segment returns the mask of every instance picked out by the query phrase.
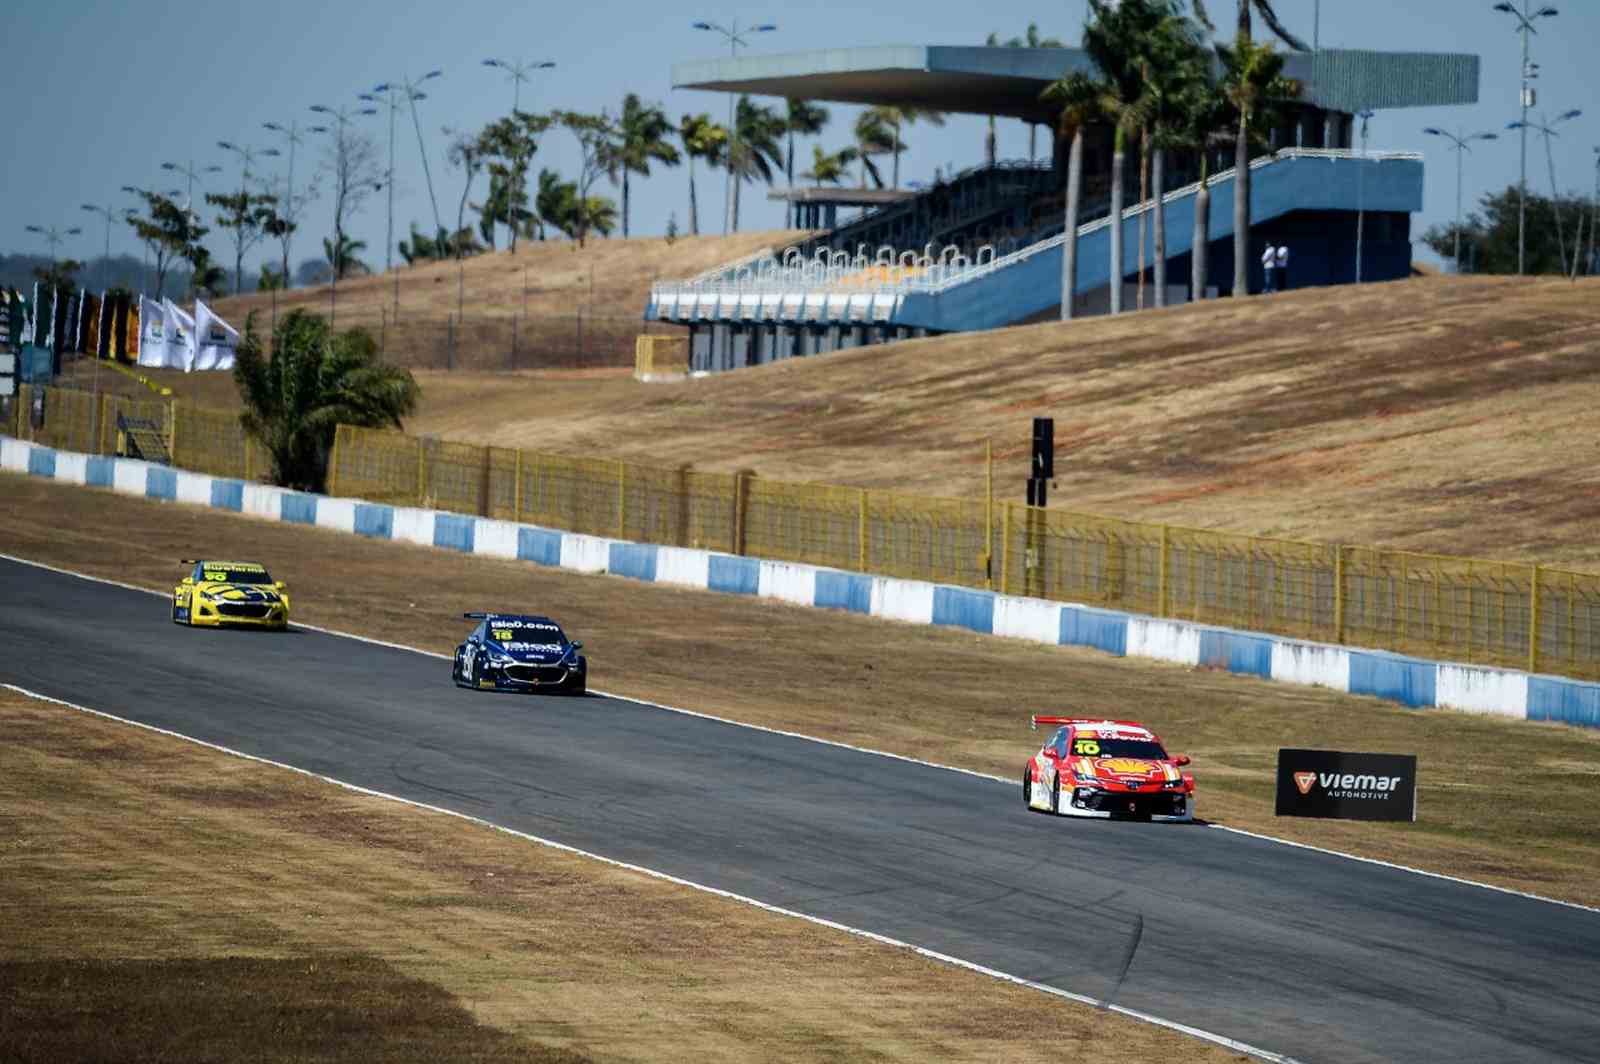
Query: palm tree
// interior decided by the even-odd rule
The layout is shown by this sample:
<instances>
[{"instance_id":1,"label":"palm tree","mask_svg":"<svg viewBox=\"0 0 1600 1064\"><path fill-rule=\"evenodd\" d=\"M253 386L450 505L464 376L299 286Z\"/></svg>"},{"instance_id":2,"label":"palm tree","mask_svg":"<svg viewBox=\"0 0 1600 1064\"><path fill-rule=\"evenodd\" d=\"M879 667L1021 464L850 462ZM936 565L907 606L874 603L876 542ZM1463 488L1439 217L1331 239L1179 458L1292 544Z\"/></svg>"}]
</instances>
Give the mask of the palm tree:
<instances>
[{"instance_id":1,"label":"palm tree","mask_svg":"<svg viewBox=\"0 0 1600 1064\"><path fill-rule=\"evenodd\" d=\"M680 119L678 134L688 161L689 197L689 215L691 235L699 235L697 202L694 175L694 162L696 158L706 159L709 166L713 165L728 137L728 129L714 122L708 112L697 115L685 115Z\"/></svg>"},{"instance_id":2,"label":"palm tree","mask_svg":"<svg viewBox=\"0 0 1600 1064\"><path fill-rule=\"evenodd\" d=\"M1280 101L1299 96L1299 85L1282 75L1285 59L1269 44L1258 44L1241 34L1232 47L1219 45L1217 50L1224 67L1222 85L1225 96L1238 117L1235 151L1234 251L1235 259L1234 296L1249 296L1250 148L1261 140L1252 121Z\"/></svg>"},{"instance_id":3,"label":"palm tree","mask_svg":"<svg viewBox=\"0 0 1600 1064\"><path fill-rule=\"evenodd\" d=\"M877 189L885 187L880 171L872 156L892 153L903 147L889 124L887 116L878 108L869 108L858 115L853 131L856 139L855 158L861 164L860 187L866 189L869 175Z\"/></svg>"},{"instance_id":4,"label":"palm tree","mask_svg":"<svg viewBox=\"0 0 1600 1064\"><path fill-rule=\"evenodd\" d=\"M836 152L826 153L820 145L813 145L813 162L810 170L803 172L800 176L814 182L815 187L821 187L824 183L837 185L841 183L847 174L849 165L857 159L858 151L853 147L846 147Z\"/></svg>"},{"instance_id":5,"label":"palm tree","mask_svg":"<svg viewBox=\"0 0 1600 1064\"><path fill-rule=\"evenodd\" d=\"M636 93L627 93L624 99L615 139L606 144L602 166L613 183L620 181L622 192L621 222L624 240L629 237L630 208L631 204L629 174L649 176L651 162L656 161L668 166L678 165L680 156L676 148L667 140L674 130L661 107L643 104Z\"/></svg>"},{"instance_id":6,"label":"palm tree","mask_svg":"<svg viewBox=\"0 0 1600 1064\"><path fill-rule=\"evenodd\" d=\"M246 434L259 442L271 456L274 484L314 492L324 491L328 459L337 425L402 428L402 418L415 411L421 391L408 370L379 363L376 341L364 330L353 330L334 336L324 319L300 309L280 318L274 331L270 357L263 353L261 339L255 329L255 313L250 314L234 365L234 378L245 408L239 418Z\"/></svg>"},{"instance_id":7,"label":"palm tree","mask_svg":"<svg viewBox=\"0 0 1600 1064\"><path fill-rule=\"evenodd\" d=\"M337 279L341 280L353 273L363 275L370 273L370 269L357 257L359 253L367 248L366 242L354 238L346 233L339 236L337 247L333 239L327 238L323 240L324 254Z\"/></svg>"},{"instance_id":8,"label":"palm tree","mask_svg":"<svg viewBox=\"0 0 1600 1064\"><path fill-rule=\"evenodd\" d=\"M1049 86L1041 96L1059 105L1058 134L1070 142L1063 247L1061 320L1070 320L1073 316L1077 277L1077 246L1082 176L1083 132L1085 125L1104 114L1106 85L1081 72L1075 72Z\"/></svg>"},{"instance_id":9,"label":"palm tree","mask_svg":"<svg viewBox=\"0 0 1600 1064\"><path fill-rule=\"evenodd\" d=\"M1191 242L1191 300L1204 300L1207 286L1211 195L1207 182L1210 176L1211 148L1224 136L1220 132L1228 124L1231 108L1211 72L1208 63L1197 68L1195 77L1180 100L1178 118L1167 130L1166 147L1194 152L1199 160L1199 186L1196 194L1193 236Z\"/></svg>"},{"instance_id":10,"label":"palm tree","mask_svg":"<svg viewBox=\"0 0 1600 1064\"><path fill-rule=\"evenodd\" d=\"M741 96L736 107L736 141L729 145L725 164L732 170L733 186L729 206L729 232L736 232L738 226L740 189L741 183L759 178L771 186L776 170L783 162L782 140L786 126L784 118L769 107L752 103L747 96Z\"/></svg>"},{"instance_id":11,"label":"palm tree","mask_svg":"<svg viewBox=\"0 0 1600 1064\"><path fill-rule=\"evenodd\" d=\"M1083 48L1104 76L1105 90L1101 95L1103 115L1113 126L1113 168L1111 184L1110 281L1110 312L1117 315L1122 310L1124 179L1127 134L1147 128L1153 106L1146 87L1148 41L1173 11L1170 0L1089 0L1090 18L1084 29Z\"/></svg>"},{"instance_id":12,"label":"palm tree","mask_svg":"<svg viewBox=\"0 0 1600 1064\"><path fill-rule=\"evenodd\" d=\"M873 114L880 125L887 127L891 134L889 138L893 145L892 187L899 189L899 156L905 147L901 138L902 127L923 120L936 127L943 127L946 116L941 112L916 107L883 105L870 108L868 113Z\"/></svg>"},{"instance_id":13,"label":"palm tree","mask_svg":"<svg viewBox=\"0 0 1600 1064\"><path fill-rule=\"evenodd\" d=\"M1209 78L1210 59L1192 22L1177 15L1175 8L1146 40L1145 91L1149 117L1147 128L1152 178L1151 194L1153 209L1155 306L1166 306L1167 259L1164 173L1166 150L1175 145L1175 133L1186 120L1192 86ZM1143 288L1143 227L1141 223L1140 295Z\"/></svg>"},{"instance_id":14,"label":"palm tree","mask_svg":"<svg viewBox=\"0 0 1600 1064\"><path fill-rule=\"evenodd\" d=\"M576 212L577 188L576 183L563 181L558 174L548 169L542 169L539 175L535 203L540 239L544 240L546 224L560 232L570 232L575 228L570 221Z\"/></svg>"},{"instance_id":15,"label":"palm tree","mask_svg":"<svg viewBox=\"0 0 1600 1064\"><path fill-rule=\"evenodd\" d=\"M785 124L787 136L786 161L786 174L788 185L792 189L794 185L794 155L796 134L811 136L818 135L830 119L830 112L826 108L808 101L790 98L786 100L787 108ZM789 227L794 228L796 205L790 200L787 208L786 219Z\"/></svg>"},{"instance_id":16,"label":"palm tree","mask_svg":"<svg viewBox=\"0 0 1600 1064\"><path fill-rule=\"evenodd\" d=\"M1238 117L1238 127L1235 146L1234 233L1234 257L1235 261L1234 296L1249 295L1251 176L1249 169L1250 140L1249 117L1241 110ZM1253 43L1253 15L1258 13L1274 35L1293 50L1308 51L1306 44L1289 31L1276 13L1271 0L1237 0L1235 47L1242 51ZM1206 8L1205 0L1189 0L1195 15L1207 29L1214 29Z\"/></svg>"}]
</instances>

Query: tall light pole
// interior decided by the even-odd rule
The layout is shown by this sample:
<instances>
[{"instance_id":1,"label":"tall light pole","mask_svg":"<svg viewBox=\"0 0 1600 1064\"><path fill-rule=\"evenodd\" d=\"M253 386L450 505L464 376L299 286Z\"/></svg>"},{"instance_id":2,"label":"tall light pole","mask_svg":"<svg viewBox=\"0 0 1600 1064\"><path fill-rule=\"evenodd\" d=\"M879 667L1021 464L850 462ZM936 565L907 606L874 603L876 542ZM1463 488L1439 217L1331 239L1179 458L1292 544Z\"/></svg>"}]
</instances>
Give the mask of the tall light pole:
<instances>
[{"instance_id":1,"label":"tall light pole","mask_svg":"<svg viewBox=\"0 0 1600 1064\"><path fill-rule=\"evenodd\" d=\"M346 149L344 141L348 127L359 116L377 115L378 111L371 107L355 109L342 106L335 108L320 104L309 107L312 112L327 116L334 126L318 128L335 136L335 227L332 253L330 291L330 330L336 321L336 301L337 283L342 265L343 247L342 215L348 174L344 172L343 156Z\"/></svg>"},{"instance_id":2,"label":"tall light pole","mask_svg":"<svg viewBox=\"0 0 1600 1064\"><path fill-rule=\"evenodd\" d=\"M729 138L727 168L725 187L725 235L731 232L734 222L734 201L735 171L738 142L738 131L736 125L735 106L737 94L730 93L728 127ZM747 34L770 32L778 30L777 24L765 23L741 29L736 18L730 26L725 27L717 23L702 20L691 23L694 29L721 34L729 43L731 56L736 58L739 46L748 46Z\"/></svg>"},{"instance_id":3,"label":"tall light pole","mask_svg":"<svg viewBox=\"0 0 1600 1064\"><path fill-rule=\"evenodd\" d=\"M274 157L282 155L276 148L257 149L240 146L228 141L218 141L218 148L240 155L243 165L239 193L238 210L234 217L239 226L236 235L235 295L242 293L242 265L244 232L243 227L245 218L248 214L247 187L251 174L251 169L256 157Z\"/></svg>"},{"instance_id":4,"label":"tall light pole","mask_svg":"<svg viewBox=\"0 0 1600 1064\"><path fill-rule=\"evenodd\" d=\"M1600 223L1600 146L1596 146L1594 150L1596 157L1596 183L1594 197L1591 202L1590 235L1591 236L1588 261L1588 272L1591 277L1600 271L1600 259L1597 259L1597 249L1600 245L1596 238L1596 228Z\"/></svg>"},{"instance_id":5,"label":"tall light pole","mask_svg":"<svg viewBox=\"0 0 1600 1064\"><path fill-rule=\"evenodd\" d=\"M1358 286L1363 280L1364 250L1364 178L1367 161L1368 123L1375 113L1372 109L1364 109L1356 115L1361 121L1360 137L1362 146L1361 157L1358 161L1358 219L1356 255L1356 272L1355 281Z\"/></svg>"},{"instance_id":6,"label":"tall light pole","mask_svg":"<svg viewBox=\"0 0 1600 1064\"><path fill-rule=\"evenodd\" d=\"M1502 0L1493 5L1493 10L1512 15L1517 21L1522 44L1521 87L1520 103L1523 123L1527 123L1528 110L1537 102L1530 82L1537 78L1537 64L1531 64L1530 39L1537 31L1534 24L1538 19L1555 17L1560 12L1552 6L1544 6L1536 11L1531 10L1530 0L1523 0L1520 9L1509 0ZM1526 255L1527 132L1524 127L1521 139L1521 174L1519 186L1519 207L1518 274L1525 274Z\"/></svg>"},{"instance_id":7,"label":"tall light pole","mask_svg":"<svg viewBox=\"0 0 1600 1064\"><path fill-rule=\"evenodd\" d=\"M1491 132L1481 132L1468 135L1463 133L1459 135L1434 127L1428 127L1423 130L1424 134L1443 137L1450 141L1457 156L1457 180L1454 255L1456 273L1461 273L1461 238L1463 183L1464 155L1471 150L1469 146L1472 142L1498 140L1498 134Z\"/></svg>"},{"instance_id":8,"label":"tall light pole","mask_svg":"<svg viewBox=\"0 0 1600 1064\"><path fill-rule=\"evenodd\" d=\"M513 114L520 109L520 87L523 82L530 80L530 73L537 70L550 69L556 66L555 62L547 60L535 61L509 61L493 58L482 60L482 65L503 71L514 84L514 97Z\"/></svg>"},{"instance_id":9,"label":"tall light pole","mask_svg":"<svg viewBox=\"0 0 1600 1064\"><path fill-rule=\"evenodd\" d=\"M509 61L493 58L483 60L482 65L503 71L514 86L513 116L520 111L520 89L523 82L531 80L530 75L533 71L555 68L556 63L550 60L528 61ZM520 205L523 200L522 175L520 167L517 177L517 187L514 191L516 204ZM515 224L514 218L508 220L508 225Z\"/></svg>"},{"instance_id":10,"label":"tall light pole","mask_svg":"<svg viewBox=\"0 0 1600 1064\"><path fill-rule=\"evenodd\" d=\"M283 136L288 144L288 169L285 206L279 217L289 226L295 225L294 166L295 152L298 145L304 142L302 131L294 119L286 127L276 122L264 122L263 128ZM292 231L284 234L282 241L282 255L283 287L290 287L288 267ZM325 127L313 126L305 132L326 132Z\"/></svg>"},{"instance_id":11,"label":"tall light pole","mask_svg":"<svg viewBox=\"0 0 1600 1064\"><path fill-rule=\"evenodd\" d=\"M109 277L109 254L111 227L117 216L115 209L109 205L103 206L85 203L81 205L81 209L104 218L106 223L106 231L101 274L101 289L106 288Z\"/></svg>"},{"instance_id":12,"label":"tall light pole","mask_svg":"<svg viewBox=\"0 0 1600 1064\"><path fill-rule=\"evenodd\" d=\"M417 101L426 99L426 93L420 91L419 86L428 81L442 76L442 70L433 70L414 81L403 79L376 85L370 94L362 94L361 99L379 103L378 96L387 97L390 115L389 234L390 250L386 261L392 268L393 225L394 145L394 116L403 98L409 105L417 138L435 224L435 237L443 228L432 183L430 169L416 106Z\"/></svg>"},{"instance_id":13,"label":"tall light pole","mask_svg":"<svg viewBox=\"0 0 1600 1064\"><path fill-rule=\"evenodd\" d=\"M188 181L186 210L193 210L193 189L195 182L200 175L222 173L222 167L217 165L197 167L192 160L187 165L170 162L162 162L161 169L187 176Z\"/></svg>"},{"instance_id":14,"label":"tall light pole","mask_svg":"<svg viewBox=\"0 0 1600 1064\"><path fill-rule=\"evenodd\" d=\"M81 228L75 226L62 229L52 226L45 227L31 224L24 227L26 231L42 236L50 249L51 255L51 272L54 273L56 262L58 258L57 251L67 237L81 234Z\"/></svg>"},{"instance_id":15,"label":"tall light pole","mask_svg":"<svg viewBox=\"0 0 1600 1064\"><path fill-rule=\"evenodd\" d=\"M1508 124L1508 129L1520 129L1525 142L1529 130L1541 133L1545 141L1552 193L1552 208L1556 219L1563 276L1567 271L1567 261L1564 242L1564 227L1562 222L1551 141L1558 135L1556 128L1565 122L1581 116L1581 110L1574 109L1557 116L1554 120L1546 121L1541 113L1539 122L1531 122L1526 119Z\"/></svg>"}]
</instances>

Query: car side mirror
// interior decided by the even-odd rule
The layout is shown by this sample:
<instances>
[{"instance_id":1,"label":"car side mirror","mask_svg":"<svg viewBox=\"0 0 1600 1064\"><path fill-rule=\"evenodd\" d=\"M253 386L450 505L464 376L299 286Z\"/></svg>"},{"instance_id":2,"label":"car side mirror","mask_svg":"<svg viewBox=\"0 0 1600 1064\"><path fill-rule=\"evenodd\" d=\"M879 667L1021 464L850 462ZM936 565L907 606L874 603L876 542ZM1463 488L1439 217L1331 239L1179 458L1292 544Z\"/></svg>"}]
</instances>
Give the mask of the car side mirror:
<instances>
[{"instance_id":1,"label":"car side mirror","mask_svg":"<svg viewBox=\"0 0 1600 1064\"><path fill-rule=\"evenodd\" d=\"M276 581L273 585L274 589L280 591L286 590L286 584L282 581Z\"/></svg>"},{"instance_id":2,"label":"car side mirror","mask_svg":"<svg viewBox=\"0 0 1600 1064\"><path fill-rule=\"evenodd\" d=\"M581 649L584 645L582 641L573 641L570 646L574 649Z\"/></svg>"},{"instance_id":3,"label":"car side mirror","mask_svg":"<svg viewBox=\"0 0 1600 1064\"><path fill-rule=\"evenodd\" d=\"M1188 755L1180 754L1174 757L1173 760L1174 764L1179 767L1186 766L1191 764L1191 759Z\"/></svg>"},{"instance_id":4,"label":"car side mirror","mask_svg":"<svg viewBox=\"0 0 1600 1064\"><path fill-rule=\"evenodd\" d=\"M186 576L181 579L180 584L183 585L192 585L194 582L192 576Z\"/></svg>"}]
</instances>

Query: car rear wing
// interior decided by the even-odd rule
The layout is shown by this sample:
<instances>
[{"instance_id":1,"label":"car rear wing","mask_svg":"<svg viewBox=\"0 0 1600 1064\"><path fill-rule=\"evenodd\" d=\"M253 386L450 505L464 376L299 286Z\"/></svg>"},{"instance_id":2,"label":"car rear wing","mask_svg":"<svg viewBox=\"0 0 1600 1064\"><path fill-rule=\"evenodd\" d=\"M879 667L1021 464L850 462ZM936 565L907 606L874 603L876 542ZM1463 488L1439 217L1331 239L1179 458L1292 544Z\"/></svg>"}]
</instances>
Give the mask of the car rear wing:
<instances>
[{"instance_id":1,"label":"car rear wing","mask_svg":"<svg viewBox=\"0 0 1600 1064\"><path fill-rule=\"evenodd\" d=\"M1092 718L1034 715L1030 717L1031 725L1031 730L1036 730L1041 725L1055 726L1064 725L1091 724L1117 724L1140 728L1145 726L1134 721L1118 720L1100 717Z\"/></svg>"}]
</instances>

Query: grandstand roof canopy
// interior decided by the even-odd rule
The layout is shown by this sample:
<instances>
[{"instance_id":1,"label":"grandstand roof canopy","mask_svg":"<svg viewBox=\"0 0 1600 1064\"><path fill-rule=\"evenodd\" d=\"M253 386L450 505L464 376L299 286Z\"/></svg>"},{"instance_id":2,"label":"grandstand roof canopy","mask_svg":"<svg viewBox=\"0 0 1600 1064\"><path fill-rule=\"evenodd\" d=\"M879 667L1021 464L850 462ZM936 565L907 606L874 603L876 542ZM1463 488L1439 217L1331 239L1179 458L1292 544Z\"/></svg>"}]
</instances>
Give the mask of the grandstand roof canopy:
<instances>
[{"instance_id":1,"label":"grandstand roof canopy","mask_svg":"<svg viewBox=\"0 0 1600 1064\"><path fill-rule=\"evenodd\" d=\"M907 45L847 48L773 55L752 55L678 63L673 68L673 87L868 105L902 105L948 112L1003 116L1049 124L1055 119L1052 108L1038 99L1044 87L1071 71L1094 69L1082 49L919 46ZM1327 49L1314 53L1288 53L1285 73L1303 84L1305 102L1324 109L1349 113L1361 110L1477 103L1481 59L1469 54L1381 52Z\"/></svg>"}]
</instances>

